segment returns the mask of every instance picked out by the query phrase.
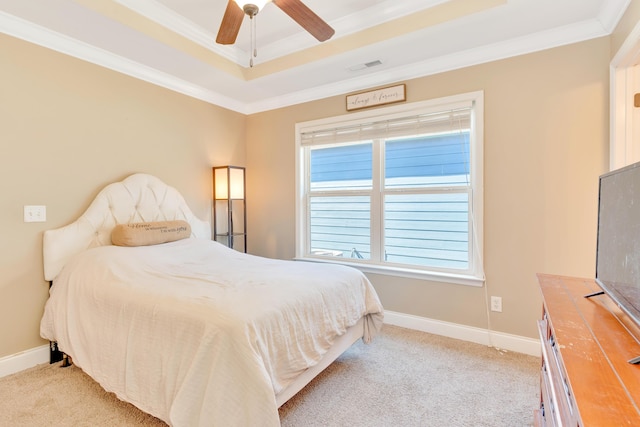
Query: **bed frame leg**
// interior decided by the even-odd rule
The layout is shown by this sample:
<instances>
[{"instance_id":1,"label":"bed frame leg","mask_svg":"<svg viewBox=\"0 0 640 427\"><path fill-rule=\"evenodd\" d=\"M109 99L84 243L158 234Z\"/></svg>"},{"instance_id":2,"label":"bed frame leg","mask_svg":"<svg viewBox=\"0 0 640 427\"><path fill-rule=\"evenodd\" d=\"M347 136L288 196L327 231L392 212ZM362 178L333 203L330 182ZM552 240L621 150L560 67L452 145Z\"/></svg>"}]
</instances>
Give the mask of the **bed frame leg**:
<instances>
[{"instance_id":1,"label":"bed frame leg","mask_svg":"<svg viewBox=\"0 0 640 427\"><path fill-rule=\"evenodd\" d=\"M63 354L63 361L61 367L68 367L72 365L72 359L67 354Z\"/></svg>"},{"instance_id":2,"label":"bed frame leg","mask_svg":"<svg viewBox=\"0 0 640 427\"><path fill-rule=\"evenodd\" d=\"M72 365L72 359L66 354L59 350L57 342L50 342L50 364L53 364L62 361L61 367L67 367Z\"/></svg>"},{"instance_id":3,"label":"bed frame leg","mask_svg":"<svg viewBox=\"0 0 640 427\"><path fill-rule=\"evenodd\" d=\"M63 353L58 348L57 342L54 342L50 341L50 364L53 364L62 360L63 358Z\"/></svg>"}]
</instances>

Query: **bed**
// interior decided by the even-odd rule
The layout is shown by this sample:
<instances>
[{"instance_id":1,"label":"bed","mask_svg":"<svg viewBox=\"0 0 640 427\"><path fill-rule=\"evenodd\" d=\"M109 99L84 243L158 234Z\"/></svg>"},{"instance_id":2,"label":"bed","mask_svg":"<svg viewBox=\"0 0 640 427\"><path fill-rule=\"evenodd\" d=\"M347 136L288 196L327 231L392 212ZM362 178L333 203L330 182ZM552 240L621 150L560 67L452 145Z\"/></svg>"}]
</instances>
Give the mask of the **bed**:
<instances>
[{"instance_id":1,"label":"bed","mask_svg":"<svg viewBox=\"0 0 640 427\"><path fill-rule=\"evenodd\" d=\"M178 191L151 175L137 174L105 187L76 222L44 233L43 246L45 279L52 283L41 323L41 336L53 343L107 391L174 426L280 426L278 409L358 339L370 342L382 326L383 308L371 284L360 271L339 265L271 259L240 253L211 240L210 225L193 214ZM162 243L122 246L111 244L117 228L172 222L187 223L188 235Z\"/></svg>"}]
</instances>

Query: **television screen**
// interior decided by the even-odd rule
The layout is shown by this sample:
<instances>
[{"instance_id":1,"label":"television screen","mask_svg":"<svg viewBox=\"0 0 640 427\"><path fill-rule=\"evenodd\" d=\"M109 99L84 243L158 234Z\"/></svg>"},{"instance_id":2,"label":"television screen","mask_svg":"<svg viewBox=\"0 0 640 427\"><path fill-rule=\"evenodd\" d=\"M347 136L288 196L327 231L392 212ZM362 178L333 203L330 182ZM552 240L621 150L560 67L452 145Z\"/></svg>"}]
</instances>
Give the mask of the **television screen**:
<instances>
[{"instance_id":1,"label":"television screen","mask_svg":"<svg viewBox=\"0 0 640 427\"><path fill-rule=\"evenodd\" d=\"M596 281L613 300L640 325L640 162L605 174L600 177L599 184L599 200L597 246Z\"/></svg>"}]
</instances>

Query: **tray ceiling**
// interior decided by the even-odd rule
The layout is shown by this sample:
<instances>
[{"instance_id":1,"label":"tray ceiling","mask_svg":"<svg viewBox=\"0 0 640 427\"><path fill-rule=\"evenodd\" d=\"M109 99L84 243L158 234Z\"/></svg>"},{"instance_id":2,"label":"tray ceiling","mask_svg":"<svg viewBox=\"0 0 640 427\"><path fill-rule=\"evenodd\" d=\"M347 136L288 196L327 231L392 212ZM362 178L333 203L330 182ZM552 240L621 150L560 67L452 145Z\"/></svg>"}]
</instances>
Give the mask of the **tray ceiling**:
<instances>
[{"instance_id":1,"label":"tray ceiling","mask_svg":"<svg viewBox=\"0 0 640 427\"><path fill-rule=\"evenodd\" d=\"M216 44L215 39L228 0L0 0L0 32L38 44L220 106L247 114L385 85L440 72L603 36L610 34L631 0L369 0L302 0L305 4L335 29L337 33L329 40L321 44L274 5L268 3L256 16L257 57L249 68L250 37L248 16L244 19L236 43L226 46Z\"/></svg>"}]
</instances>

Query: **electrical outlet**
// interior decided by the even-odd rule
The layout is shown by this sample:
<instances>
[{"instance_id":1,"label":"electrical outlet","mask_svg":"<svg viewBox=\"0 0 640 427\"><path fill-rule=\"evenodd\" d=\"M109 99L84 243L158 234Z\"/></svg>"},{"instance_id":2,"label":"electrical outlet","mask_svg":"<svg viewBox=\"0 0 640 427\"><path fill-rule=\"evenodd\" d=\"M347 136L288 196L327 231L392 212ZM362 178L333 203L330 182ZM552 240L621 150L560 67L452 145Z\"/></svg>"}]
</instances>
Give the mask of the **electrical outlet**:
<instances>
[{"instance_id":1,"label":"electrical outlet","mask_svg":"<svg viewBox=\"0 0 640 427\"><path fill-rule=\"evenodd\" d=\"M498 312L502 312L502 298L497 296L491 296L491 311Z\"/></svg>"},{"instance_id":2,"label":"electrical outlet","mask_svg":"<svg viewBox=\"0 0 640 427\"><path fill-rule=\"evenodd\" d=\"M46 206L36 205L38 206L32 206L24 205L24 222L46 222Z\"/></svg>"}]
</instances>

